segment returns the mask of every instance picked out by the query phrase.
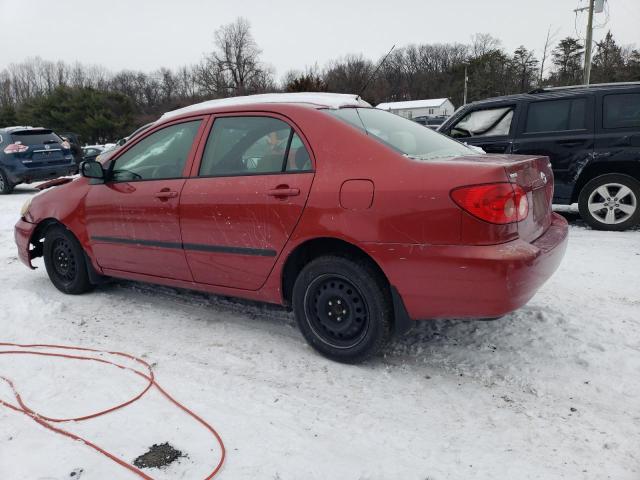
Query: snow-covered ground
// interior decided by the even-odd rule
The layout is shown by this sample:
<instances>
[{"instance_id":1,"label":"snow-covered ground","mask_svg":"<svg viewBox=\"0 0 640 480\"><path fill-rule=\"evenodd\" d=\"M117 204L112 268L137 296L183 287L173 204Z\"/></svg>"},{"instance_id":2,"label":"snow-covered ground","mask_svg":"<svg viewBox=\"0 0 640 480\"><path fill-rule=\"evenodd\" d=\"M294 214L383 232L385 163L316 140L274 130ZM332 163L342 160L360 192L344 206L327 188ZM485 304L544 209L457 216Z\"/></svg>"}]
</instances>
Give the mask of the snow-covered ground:
<instances>
[{"instance_id":1,"label":"snow-covered ground","mask_svg":"<svg viewBox=\"0 0 640 480\"><path fill-rule=\"evenodd\" d=\"M34 191L23 185L11 196L0 197L0 342L69 344L132 353L153 364L159 383L220 430L229 454L219 479L406 479L597 479L636 480L640 478L640 231L613 233L590 231L573 214L568 253L558 272L525 308L497 321L426 321L388 347L384 356L362 366L346 366L323 359L306 345L290 314L281 309L197 293L130 282L114 282L80 297L62 295L50 284L40 259L37 271L30 271L18 261L12 231L21 205ZM220 452L205 431L153 391L140 402L108 416L62 427L88 438L129 463L153 444L167 441L187 455L165 469L148 472L153 478L200 479L214 466ZM141 386L141 379L107 366L0 355L0 374L13 378L30 406L50 416L78 416L118 402ZM42 428L25 416L0 407L0 479L124 479L137 477L87 447ZM13 400L6 388L0 387L0 399Z\"/></svg>"}]
</instances>

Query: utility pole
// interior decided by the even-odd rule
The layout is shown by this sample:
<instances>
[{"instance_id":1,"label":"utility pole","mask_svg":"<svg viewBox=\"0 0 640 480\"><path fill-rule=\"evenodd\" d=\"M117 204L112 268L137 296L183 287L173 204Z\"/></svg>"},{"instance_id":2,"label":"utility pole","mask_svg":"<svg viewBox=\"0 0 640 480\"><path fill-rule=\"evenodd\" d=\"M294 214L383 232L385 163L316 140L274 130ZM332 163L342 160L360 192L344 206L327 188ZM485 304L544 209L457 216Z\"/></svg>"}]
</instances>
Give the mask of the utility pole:
<instances>
[{"instance_id":1,"label":"utility pole","mask_svg":"<svg viewBox=\"0 0 640 480\"><path fill-rule=\"evenodd\" d=\"M591 60L592 46L593 23L594 5L594 0L589 0L588 15L588 19L586 35L585 56L584 66L583 81L584 85L589 85L590 81Z\"/></svg>"},{"instance_id":2,"label":"utility pole","mask_svg":"<svg viewBox=\"0 0 640 480\"><path fill-rule=\"evenodd\" d=\"M465 64L464 71L464 88L463 101L463 105L466 105L467 103L467 88L468 78L467 71L467 67Z\"/></svg>"}]
</instances>

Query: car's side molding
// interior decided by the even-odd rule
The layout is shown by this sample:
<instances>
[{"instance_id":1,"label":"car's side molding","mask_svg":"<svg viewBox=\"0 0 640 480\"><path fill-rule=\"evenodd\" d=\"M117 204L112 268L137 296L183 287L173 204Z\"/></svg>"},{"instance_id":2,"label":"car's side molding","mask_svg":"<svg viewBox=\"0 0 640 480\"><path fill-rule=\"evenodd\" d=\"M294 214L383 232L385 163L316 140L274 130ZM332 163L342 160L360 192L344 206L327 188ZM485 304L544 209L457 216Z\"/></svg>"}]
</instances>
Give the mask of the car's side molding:
<instances>
[{"instance_id":1,"label":"car's side molding","mask_svg":"<svg viewBox=\"0 0 640 480\"><path fill-rule=\"evenodd\" d=\"M271 257L275 257L278 253L274 250L268 249L262 249L246 247L239 247L219 245L193 244L189 243L185 244L173 242L167 242L139 239L133 239L105 236L92 236L91 240L97 242L118 243L145 246L151 246L163 248L178 249L234 254Z\"/></svg>"}]
</instances>

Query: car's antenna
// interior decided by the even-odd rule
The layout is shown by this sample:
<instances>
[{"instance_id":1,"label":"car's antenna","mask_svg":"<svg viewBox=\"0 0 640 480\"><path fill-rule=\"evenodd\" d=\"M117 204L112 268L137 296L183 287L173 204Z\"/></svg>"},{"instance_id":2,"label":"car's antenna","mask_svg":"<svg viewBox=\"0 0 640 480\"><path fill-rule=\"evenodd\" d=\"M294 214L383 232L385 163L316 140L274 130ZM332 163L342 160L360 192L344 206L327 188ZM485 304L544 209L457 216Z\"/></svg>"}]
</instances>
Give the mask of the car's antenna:
<instances>
[{"instance_id":1,"label":"car's antenna","mask_svg":"<svg viewBox=\"0 0 640 480\"><path fill-rule=\"evenodd\" d=\"M362 95L366 90L371 82L375 77L377 73L388 57L392 52L395 49L396 45L394 44L387 54L385 56L380 62L376 69L375 70L370 76L360 91L358 95L358 97L362 97Z\"/></svg>"}]
</instances>

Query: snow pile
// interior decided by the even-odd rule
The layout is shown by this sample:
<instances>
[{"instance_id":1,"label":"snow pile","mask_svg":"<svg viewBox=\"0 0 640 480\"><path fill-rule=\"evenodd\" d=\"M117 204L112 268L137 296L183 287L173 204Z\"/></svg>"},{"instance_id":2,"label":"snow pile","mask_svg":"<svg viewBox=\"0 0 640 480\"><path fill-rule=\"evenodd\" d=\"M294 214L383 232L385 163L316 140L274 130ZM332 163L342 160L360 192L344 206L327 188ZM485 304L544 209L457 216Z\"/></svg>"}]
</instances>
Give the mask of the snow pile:
<instances>
[{"instance_id":1,"label":"snow pile","mask_svg":"<svg viewBox=\"0 0 640 480\"><path fill-rule=\"evenodd\" d=\"M70 344L128 352L152 362L158 381L220 431L230 454L219 478L284 480L341 478L357 480L519 479L594 479L638 480L640 470L640 232L594 232L573 221L567 255L558 272L526 307L497 321L440 321L423 323L391 345L383 357L361 366L346 366L323 359L307 347L290 314L282 309L197 293L130 282L111 282L84 296L64 296L49 283L40 259L35 273L17 262L12 230L21 204L33 190L20 185L14 195L1 197L0 230L0 322L2 341ZM98 422L77 424L77 432L104 444L130 463L154 444L168 442L185 455L161 471L148 472L154 478L198 478L212 446L177 413L152 396ZM0 479L68 479L71 472L82 472L80 480L99 478L129 478L128 473L81 444L53 434L22 415L0 408ZM95 381L82 372L34 361L23 366L0 361L0 372L11 367L38 406L58 415L85 404L92 409L130 394L117 374Z\"/></svg>"},{"instance_id":2,"label":"snow pile","mask_svg":"<svg viewBox=\"0 0 640 480\"><path fill-rule=\"evenodd\" d=\"M263 94L225 98L206 101L168 112L162 115L161 119L166 119L185 114L198 112L209 109L237 106L254 105L276 103L303 103L337 109L348 106L355 107L372 107L369 103L361 99L358 95L350 94L341 94L321 92L297 92L295 93Z\"/></svg>"}]
</instances>

